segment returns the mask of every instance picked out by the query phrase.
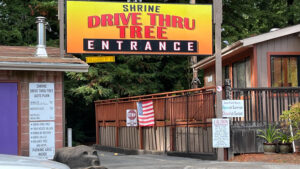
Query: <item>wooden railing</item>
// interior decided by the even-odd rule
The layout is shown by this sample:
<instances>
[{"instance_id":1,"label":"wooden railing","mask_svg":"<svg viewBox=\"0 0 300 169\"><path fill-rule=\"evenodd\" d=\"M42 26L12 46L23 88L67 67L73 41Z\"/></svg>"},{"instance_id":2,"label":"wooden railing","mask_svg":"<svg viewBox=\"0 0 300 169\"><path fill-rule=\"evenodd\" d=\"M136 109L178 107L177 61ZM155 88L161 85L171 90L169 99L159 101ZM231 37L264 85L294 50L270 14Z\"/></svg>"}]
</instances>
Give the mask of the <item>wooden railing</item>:
<instances>
[{"instance_id":1,"label":"wooden railing","mask_svg":"<svg viewBox=\"0 0 300 169\"><path fill-rule=\"evenodd\" d=\"M155 119L160 125L159 121L166 121L170 123L175 123L181 121L187 121L187 120L196 122L206 122L207 119L214 117L214 93L213 88L200 88L196 89L186 90L181 91L162 93L155 94L115 99L103 100L95 101L96 119L97 123L102 122L102 123L117 122L122 123L126 121L126 109L136 109L136 102L141 101L152 100L154 105Z\"/></svg>"},{"instance_id":2,"label":"wooden railing","mask_svg":"<svg viewBox=\"0 0 300 169\"><path fill-rule=\"evenodd\" d=\"M114 134L117 136L111 139L116 142L115 147L119 146L119 127L126 127L126 109L137 109L136 103L139 101L153 100L155 119L155 127L171 127L172 129L178 127L204 127L211 126L211 119L215 117L214 109L214 105L215 97L214 87L209 88L202 88L155 94L123 98L104 100L95 101L96 119L97 143L99 145L99 127L116 127ZM139 137L141 149L143 144L144 145L141 137ZM141 127L140 130L139 136L142 136L142 131Z\"/></svg>"},{"instance_id":3,"label":"wooden railing","mask_svg":"<svg viewBox=\"0 0 300 169\"><path fill-rule=\"evenodd\" d=\"M244 118L233 118L232 120L235 125L241 124L258 125L266 125L270 123L276 123L280 121L280 116L284 110L288 110L290 106L300 101L300 87L290 87L286 88L232 88L232 97L236 100L240 99L244 100L244 110L245 114Z\"/></svg>"}]
</instances>

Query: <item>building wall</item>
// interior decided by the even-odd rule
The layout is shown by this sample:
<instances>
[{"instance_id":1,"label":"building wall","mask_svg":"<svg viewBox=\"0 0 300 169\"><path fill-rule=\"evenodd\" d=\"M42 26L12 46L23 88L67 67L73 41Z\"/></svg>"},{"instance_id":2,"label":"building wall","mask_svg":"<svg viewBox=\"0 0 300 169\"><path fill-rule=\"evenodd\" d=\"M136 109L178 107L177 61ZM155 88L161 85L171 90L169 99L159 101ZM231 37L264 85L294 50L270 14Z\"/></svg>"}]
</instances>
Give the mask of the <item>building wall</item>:
<instances>
[{"instance_id":1,"label":"building wall","mask_svg":"<svg viewBox=\"0 0 300 169\"><path fill-rule=\"evenodd\" d=\"M208 87L215 86L215 72L214 67L210 67L210 68L204 70L204 87Z\"/></svg>"},{"instance_id":2,"label":"building wall","mask_svg":"<svg viewBox=\"0 0 300 169\"><path fill-rule=\"evenodd\" d=\"M63 147L63 115L63 72L56 72L34 71L20 71L0 70L0 81L17 81L20 87L19 95L20 99L19 112L20 117L18 117L21 124L18 132L20 132L19 145L20 147L19 154L25 156L29 156L29 90L28 92L29 87L29 83L34 82L48 82L55 83L55 141L55 145L56 149Z\"/></svg>"},{"instance_id":3,"label":"building wall","mask_svg":"<svg viewBox=\"0 0 300 169\"><path fill-rule=\"evenodd\" d=\"M258 86L256 87L268 87L268 82L271 78L268 78L268 66L267 66L269 61L268 58L268 52L300 52L300 39L298 35L299 34L293 34L291 35L282 37L256 44L256 46L257 52L256 50L257 58L257 74Z\"/></svg>"},{"instance_id":4,"label":"building wall","mask_svg":"<svg viewBox=\"0 0 300 169\"><path fill-rule=\"evenodd\" d=\"M222 59L222 66L224 69L224 66L228 66L229 72L229 77L231 80L232 85L233 83L233 78L232 74L233 72L232 68L234 63L241 61L248 57L250 57L249 58L251 62L251 81L253 81L255 80L254 63L253 65L254 59L253 52L253 48L248 48L242 52L233 56ZM204 87L208 87L215 86L215 82L216 78L215 73L215 66L214 64L204 69ZM225 73L223 68L222 71L222 85L224 85ZM254 87L255 85L251 83L251 87Z\"/></svg>"}]
</instances>

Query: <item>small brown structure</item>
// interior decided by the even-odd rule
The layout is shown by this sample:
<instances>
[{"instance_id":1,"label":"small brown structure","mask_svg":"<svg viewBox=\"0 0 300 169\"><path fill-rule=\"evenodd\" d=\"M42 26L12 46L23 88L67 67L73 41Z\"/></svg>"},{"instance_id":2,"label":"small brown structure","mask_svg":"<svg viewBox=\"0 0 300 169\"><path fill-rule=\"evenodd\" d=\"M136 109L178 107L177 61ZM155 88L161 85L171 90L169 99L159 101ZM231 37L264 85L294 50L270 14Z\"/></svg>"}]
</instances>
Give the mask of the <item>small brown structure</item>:
<instances>
[{"instance_id":1,"label":"small brown structure","mask_svg":"<svg viewBox=\"0 0 300 169\"><path fill-rule=\"evenodd\" d=\"M0 127L1 142L0 147L0 153L9 154L15 154L27 156L39 156L42 158L51 158L55 149L64 147L64 86L63 81L64 77L63 72L69 71L80 72L88 72L88 65L79 59L71 56L66 56L62 58L59 55L59 48L48 47L46 49L48 57L36 57L36 47L12 46L0 46L0 114L1 118ZM50 150L46 150L47 142L41 138L51 139L54 131L54 139L51 145L56 145ZM55 113L49 119L37 116L43 116L48 110ZM38 86L30 91L30 84ZM53 88L45 88L46 84L52 84ZM47 98L51 103L42 101ZM52 152L49 157L45 152ZM48 98L54 95L54 99ZM34 113L38 111L40 113Z\"/></svg>"}]
</instances>

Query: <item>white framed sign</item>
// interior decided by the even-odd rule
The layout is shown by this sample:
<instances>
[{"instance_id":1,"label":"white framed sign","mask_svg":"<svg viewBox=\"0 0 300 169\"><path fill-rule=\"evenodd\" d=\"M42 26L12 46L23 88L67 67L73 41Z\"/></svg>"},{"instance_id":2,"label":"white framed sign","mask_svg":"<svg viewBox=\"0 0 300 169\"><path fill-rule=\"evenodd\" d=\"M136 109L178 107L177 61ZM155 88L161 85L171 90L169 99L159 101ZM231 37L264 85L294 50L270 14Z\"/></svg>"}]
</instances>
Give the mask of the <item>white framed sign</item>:
<instances>
[{"instance_id":1,"label":"white framed sign","mask_svg":"<svg viewBox=\"0 0 300 169\"><path fill-rule=\"evenodd\" d=\"M30 122L29 131L29 156L32 157L42 159L53 159L53 158L55 154L55 123L53 122Z\"/></svg>"},{"instance_id":2,"label":"white framed sign","mask_svg":"<svg viewBox=\"0 0 300 169\"><path fill-rule=\"evenodd\" d=\"M127 109L126 112L126 126L137 126L137 110L135 109Z\"/></svg>"},{"instance_id":3,"label":"white framed sign","mask_svg":"<svg viewBox=\"0 0 300 169\"><path fill-rule=\"evenodd\" d=\"M244 101L242 100L222 100L222 111L223 117L244 117Z\"/></svg>"},{"instance_id":4,"label":"white framed sign","mask_svg":"<svg viewBox=\"0 0 300 169\"><path fill-rule=\"evenodd\" d=\"M229 119L220 119L214 118L216 119L212 119L212 126L213 144L213 148L226 148L230 147L230 128Z\"/></svg>"},{"instance_id":5,"label":"white framed sign","mask_svg":"<svg viewBox=\"0 0 300 169\"><path fill-rule=\"evenodd\" d=\"M29 83L29 119L30 121L51 120L55 120L55 110L54 83Z\"/></svg>"}]
</instances>

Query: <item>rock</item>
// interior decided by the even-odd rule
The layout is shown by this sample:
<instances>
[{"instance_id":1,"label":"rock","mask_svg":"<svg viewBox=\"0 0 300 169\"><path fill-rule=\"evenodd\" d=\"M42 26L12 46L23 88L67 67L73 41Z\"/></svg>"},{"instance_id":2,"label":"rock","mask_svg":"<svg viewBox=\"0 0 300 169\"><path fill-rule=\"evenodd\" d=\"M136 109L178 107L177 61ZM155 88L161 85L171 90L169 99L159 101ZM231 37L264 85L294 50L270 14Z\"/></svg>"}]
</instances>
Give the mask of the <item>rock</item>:
<instances>
[{"instance_id":1,"label":"rock","mask_svg":"<svg viewBox=\"0 0 300 169\"><path fill-rule=\"evenodd\" d=\"M98 151L90 147L82 145L74 147L68 147L62 148L56 151L54 158L54 161L60 162L65 164L69 166L72 169L104 169L107 167L100 166L100 156L98 155Z\"/></svg>"}]
</instances>

